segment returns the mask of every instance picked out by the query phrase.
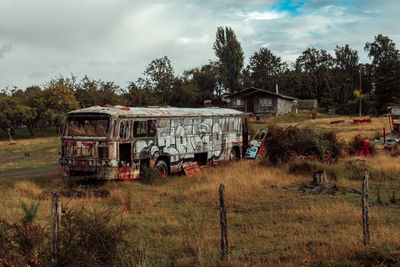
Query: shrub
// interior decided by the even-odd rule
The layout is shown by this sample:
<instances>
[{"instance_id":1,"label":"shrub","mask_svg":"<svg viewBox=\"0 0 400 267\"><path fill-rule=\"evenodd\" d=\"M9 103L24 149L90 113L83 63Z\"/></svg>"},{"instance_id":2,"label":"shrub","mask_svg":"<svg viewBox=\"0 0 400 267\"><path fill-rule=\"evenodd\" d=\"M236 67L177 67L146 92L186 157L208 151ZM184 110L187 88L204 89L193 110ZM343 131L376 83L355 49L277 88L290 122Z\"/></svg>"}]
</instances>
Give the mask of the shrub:
<instances>
[{"instance_id":1,"label":"shrub","mask_svg":"<svg viewBox=\"0 0 400 267\"><path fill-rule=\"evenodd\" d=\"M62 225L60 233L60 239L58 261L60 266L112 266L118 262L117 256L119 251L119 247L126 243L125 236L127 226L121 222L116 222L114 219L116 215L112 211L101 208L90 211L83 208L76 210L65 208L65 214L62 220Z\"/></svg>"},{"instance_id":2,"label":"shrub","mask_svg":"<svg viewBox=\"0 0 400 267\"><path fill-rule=\"evenodd\" d=\"M321 132L308 128L300 128L290 126L292 127L284 128L276 127L270 128L264 144L266 153L264 163L280 164L290 162L296 155L301 156L308 156L317 159L321 159L325 154L329 153L332 159L334 159L341 155L342 149L344 147L344 143L340 140L338 138L334 132Z\"/></svg>"},{"instance_id":3,"label":"shrub","mask_svg":"<svg viewBox=\"0 0 400 267\"><path fill-rule=\"evenodd\" d=\"M361 137L361 135L357 135L349 142L348 147L348 149L350 154L356 154L357 151L362 150L363 145L365 138ZM376 149L375 144L370 142L369 149L370 154L373 155L376 153Z\"/></svg>"},{"instance_id":4,"label":"shrub","mask_svg":"<svg viewBox=\"0 0 400 267\"><path fill-rule=\"evenodd\" d=\"M400 251L387 245L376 245L378 246L368 247L363 249L355 252L351 259L357 262L359 266L374 266L378 265L387 266L400 266Z\"/></svg>"},{"instance_id":5,"label":"shrub","mask_svg":"<svg viewBox=\"0 0 400 267\"><path fill-rule=\"evenodd\" d=\"M145 184L149 184L152 185L162 183L160 182L164 180L160 175L160 174L156 168L151 168L150 166L144 165L146 166L142 166L140 172L140 182Z\"/></svg>"},{"instance_id":6,"label":"shrub","mask_svg":"<svg viewBox=\"0 0 400 267\"><path fill-rule=\"evenodd\" d=\"M33 224L39 204L32 204L30 208L23 202L21 200L21 205L25 215L18 223L12 224L2 220L0 222L0 262L5 266L36 266L45 265L48 252L47 239L47 234L44 228L38 225Z\"/></svg>"}]
</instances>

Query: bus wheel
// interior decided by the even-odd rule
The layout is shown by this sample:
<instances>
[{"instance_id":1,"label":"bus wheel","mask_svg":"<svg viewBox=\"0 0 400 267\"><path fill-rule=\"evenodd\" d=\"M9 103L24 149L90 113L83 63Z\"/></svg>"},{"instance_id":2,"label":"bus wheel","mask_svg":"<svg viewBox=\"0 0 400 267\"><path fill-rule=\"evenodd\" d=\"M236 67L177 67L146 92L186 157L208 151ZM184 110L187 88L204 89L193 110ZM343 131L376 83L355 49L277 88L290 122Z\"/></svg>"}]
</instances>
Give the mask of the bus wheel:
<instances>
[{"instance_id":1,"label":"bus wheel","mask_svg":"<svg viewBox=\"0 0 400 267\"><path fill-rule=\"evenodd\" d=\"M156 163L155 168L159 171L160 175L160 176L164 177L168 176L168 167L166 163L162 160L160 160Z\"/></svg>"}]
</instances>

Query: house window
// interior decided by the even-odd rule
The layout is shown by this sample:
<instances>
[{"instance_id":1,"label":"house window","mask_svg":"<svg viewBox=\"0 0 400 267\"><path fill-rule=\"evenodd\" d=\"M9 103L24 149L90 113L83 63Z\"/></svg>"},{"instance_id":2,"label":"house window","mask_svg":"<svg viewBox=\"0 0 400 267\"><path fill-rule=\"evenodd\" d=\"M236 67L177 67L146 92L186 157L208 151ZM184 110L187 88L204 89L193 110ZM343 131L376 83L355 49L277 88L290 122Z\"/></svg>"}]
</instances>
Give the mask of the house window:
<instances>
[{"instance_id":1,"label":"house window","mask_svg":"<svg viewBox=\"0 0 400 267\"><path fill-rule=\"evenodd\" d=\"M240 98L235 98L233 101L233 106L244 106L244 99Z\"/></svg>"},{"instance_id":2,"label":"house window","mask_svg":"<svg viewBox=\"0 0 400 267\"><path fill-rule=\"evenodd\" d=\"M272 98L260 98L260 106L263 107L269 107L273 106Z\"/></svg>"}]
</instances>

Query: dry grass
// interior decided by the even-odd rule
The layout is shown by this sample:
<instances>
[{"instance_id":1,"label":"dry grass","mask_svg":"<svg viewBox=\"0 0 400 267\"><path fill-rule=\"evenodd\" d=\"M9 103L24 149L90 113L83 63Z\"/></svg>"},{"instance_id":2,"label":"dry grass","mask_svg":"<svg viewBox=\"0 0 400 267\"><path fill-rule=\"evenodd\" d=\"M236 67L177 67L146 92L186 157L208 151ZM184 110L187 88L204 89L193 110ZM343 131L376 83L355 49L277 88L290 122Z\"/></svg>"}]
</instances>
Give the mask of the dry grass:
<instances>
[{"instance_id":1,"label":"dry grass","mask_svg":"<svg viewBox=\"0 0 400 267\"><path fill-rule=\"evenodd\" d=\"M220 237L218 189L221 183L225 184L226 201L228 216L228 234L231 254L229 266L263 266L336 265L340 264L357 265L363 264L353 258L356 252L363 251L360 201L360 196L356 194L320 195L303 195L297 192L277 189L271 185L286 185L294 188L298 183L311 180L312 173L300 175L289 173L285 166L273 168L261 166L257 161L242 161L223 166L202 169L201 173L193 176L169 176L167 182L154 185L148 185L136 182L111 182L98 188L110 190L110 196L106 198L62 199L62 203L73 209L83 208L90 210L101 208L115 210L115 220L123 220L131 226L129 233L130 246L121 257L125 260L123 265L137 265L164 266L169 265L186 266L190 265L211 266L222 265L219 252ZM372 245L385 245L394 250L400 247L399 204L390 204L389 200L393 189L398 187L400 168L400 157L394 158L382 152L371 158L348 158L337 166L346 166L345 161L352 161L375 170L389 173L392 178L383 180L370 179L370 225ZM0 218L12 222L17 222L23 215L19 199L27 203L40 202L37 223L48 227L50 222L50 200L48 192L68 189L57 176L45 176L41 177L18 179L0 179ZM302 121L301 125L313 127L336 129L343 138L348 140L358 133L370 136L385 125L386 118L373 118L372 124L354 125L348 122L350 118L344 117L347 123L331 126L329 122L343 117ZM351 180L342 178L334 181L339 187L360 190L361 184L358 179ZM382 186L382 199L386 205L377 205L376 200L376 190L377 186ZM33 139L22 143L33 149L43 144Z\"/></svg>"},{"instance_id":2,"label":"dry grass","mask_svg":"<svg viewBox=\"0 0 400 267\"><path fill-rule=\"evenodd\" d=\"M146 185L135 182L111 183L101 186L111 192L108 198L61 199L68 207L77 209L83 206L89 210L101 207L115 210L117 215L116 219L123 219L133 226L134 230L129 235L133 244L144 247L142 262L146 260L149 265L219 265L219 237L218 188L222 182L226 187L226 202L228 213L228 232L231 251L231 264L235 266L274 265L306 265L320 263L321 259L339 262L349 259L354 253L362 248L361 211L359 207L359 196L352 194L332 196L328 195L312 196L271 188L271 185L287 185L292 186L296 183L311 179L311 176L301 176L288 174L284 168L266 168L253 161L242 161L235 164L205 169L198 175L169 177L170 181L161 185ZM40 188L35 181L20 180L3 189L0 199L0 218L15 222L23 216L19 203L19 198L27 203L37 202L43 190L51 190L52 183ZM374 244L389 244L400 247L398 224L394 218L398 218L396 206L379 206L371 205L371 239ZM41 197L38 218L39 224L49 225L50 199ZM344 182L338 183L342 186L359 187L359 182ZM374 193L371 191L371 200L374 204Z\"/></svg>"}]
</instances>

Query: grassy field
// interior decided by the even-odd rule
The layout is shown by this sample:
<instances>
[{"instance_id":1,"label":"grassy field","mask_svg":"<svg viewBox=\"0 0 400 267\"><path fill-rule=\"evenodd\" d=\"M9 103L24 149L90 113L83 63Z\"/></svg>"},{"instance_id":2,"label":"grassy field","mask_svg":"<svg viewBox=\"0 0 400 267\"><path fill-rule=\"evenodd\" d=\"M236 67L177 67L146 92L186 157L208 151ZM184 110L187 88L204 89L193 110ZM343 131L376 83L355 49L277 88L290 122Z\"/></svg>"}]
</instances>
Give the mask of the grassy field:
<instances>
[{"instance_id":1,"label":"grassy field","mask_svg":"<svg viewBox=\"0 0 400 267\"><path fill-rule=\"evenodd\" d=\"M62 204L72 209L84 208L89 211L110 210L115 214L115 222L124 221L130 228L125 234L129 242L121 254L120 265L163 266L171 265L180 266L198 265L213 266L270 266L274 265L287 266L312 265L321 266L400 265L400 237L399 233L400 205L390 201L394 192L399 192L400 170L400 157L392 157L381 150L374 158L357 157L344 159L333 165L328 165L318 162L309 162L310 168L326 168L329 179L341 189L361 191L361 172L364 167L370 168L370 219L371 245L365 248L362 243L361 210L361 195L354 193L339 193L335 195L305 195L297 191L280 189L279 185L295 188L301 183L312 181L312 172L294 168L298 162L291 166L265 167L258 161L242 161L218 167L202 169L202 173L191 176L172 176L153 185L148 185L138 182L118 182L96 185L97 189L110 190L109 198L88 198L80 199L62 198ZM40 204L35 222L47 228L50 222L50 190L69 190L68 184L54 173L44 171L33 175L24 174L14 177L0 179L0 219L16 224L24 215L20 202ZM57 138L18 140L15 145L0 141L0 174L16 170L46 168L57 165L59 142ZM352 125L350 117L322 118L310 120L307 113L294 117L284 117L253 123L252 128L264 126L269 124L296 125L303 127L331 128L329 121L343 119L347 122L332 127L346 140L360 134L373 137L376 131L386 125L386 119L373 119L372 124L364 125ZM220 236L218 188L221 183L225 183L230 257L227 263L220 262ZM377 203L377 191L379 187L383 205ZM49 158L45 159L41 151L45 151ZM27 151L31 156L25 157Z\"/></svg>"}]
</instances>

